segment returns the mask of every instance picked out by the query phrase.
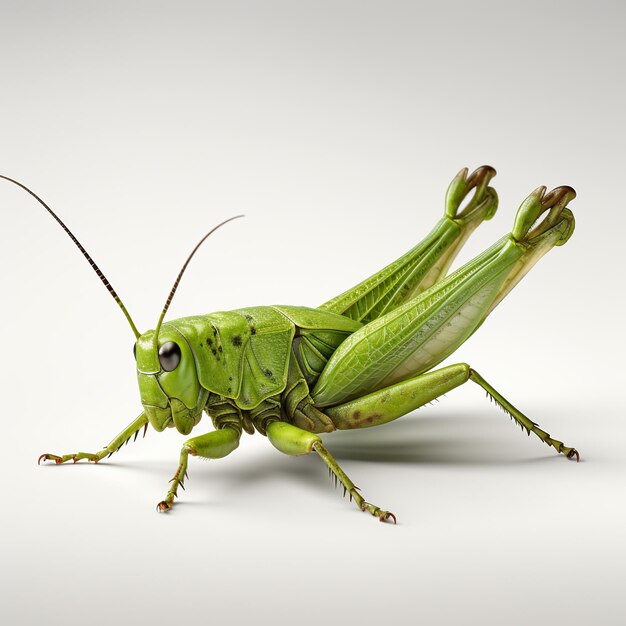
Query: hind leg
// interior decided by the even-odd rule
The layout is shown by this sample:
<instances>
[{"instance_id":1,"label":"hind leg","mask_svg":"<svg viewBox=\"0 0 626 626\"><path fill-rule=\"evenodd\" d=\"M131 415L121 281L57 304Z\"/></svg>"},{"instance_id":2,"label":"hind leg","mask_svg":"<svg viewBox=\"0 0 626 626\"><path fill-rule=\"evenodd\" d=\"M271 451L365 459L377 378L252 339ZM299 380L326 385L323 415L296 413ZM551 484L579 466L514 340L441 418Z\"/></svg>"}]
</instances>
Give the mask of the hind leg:
<instances>
[{"instance_id":1,"label":"hind leg","mask_svg":"<svg viewBox=\"0 0 626 626\"><path fill-rule=\"evenodd\" d=\"M469 378L484 389L490 398L494 401L519 424L522 429L527 431L529 436L531 432L546 444L552 447L559 453L563 454L570 459L575 458L578 462L580 457L578 451L574 448L565 446L562 442L552 438L549 434L538 427L538 424L531 420L509 402L474 370L470 368L470 374Z\"/></svg>"},{"instance_id":2,"label":"hind leg","mask_svg":"<svg viewBox=\"0 0 626 626\"><path fill-rule=\"evenodd\" d=\"M565 446L562 442L553 438L507 400L466 363L460 363L429 372L342 404L324 409L338 429L350 429L368 427L383 424L398 418L418 408L470 380L482 387L492 399L508 413L528 434L533 433L542 441L567 457L579 459L579 454L575 448Z\"/></svg>"},{"instance_id":3,"label":"hind leg","mask_svg":"<svg viewBox=\"0 0 626 626\"><path fill-rule=\"evenodd\" d=\"M353 429L381 425L396 419L412 411L470 380L482 387L521 427L538 436L541 440L569 458L580 458L575 448L566 447L562 442L552 438L536 424L510 403L467 364L460 363L418 376L337 406L324 408L324 412L338 429ZM267 435L273 445L282 452L289 455L302 455L316 452L327 465L331 474L344 487L344 495L348 494L362 511L367 511L382 521L397 520L394 514L366 501L358 489L323 445L320 437L316 434L288 423L278 421L268 424Z\"/></svg>"},{"instance_id":4,"label":"hind leg","mask_svg":"<svg viewBox=\"0 0 626 626\"><path fill-rule=\"evenodd\" d=\"M465 167L450 184L446 196L446 209L444 217L438 221L433 230L416 246L400 258L352 288L320 306L320 308L341 314L364 323L371 321L392 310L440 280L445 274L461 248L472 233L483 221L491 219L497 210L498 198L494 189L487 185L496 172L489 166L482 166L469 175Z\"/></svg>"}]
</instances>

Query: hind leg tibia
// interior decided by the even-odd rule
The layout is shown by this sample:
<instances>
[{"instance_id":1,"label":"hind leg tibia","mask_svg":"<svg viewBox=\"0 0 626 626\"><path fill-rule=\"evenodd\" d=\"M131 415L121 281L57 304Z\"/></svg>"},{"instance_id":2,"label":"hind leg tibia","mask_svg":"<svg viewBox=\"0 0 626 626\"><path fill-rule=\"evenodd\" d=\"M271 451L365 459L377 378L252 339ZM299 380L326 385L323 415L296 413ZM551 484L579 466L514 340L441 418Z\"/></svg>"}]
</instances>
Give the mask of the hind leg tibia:
<instances>
[{"instance_id":1,"label":"hind leg tibia","mask_svg":"<svg viewBox=\"0 0 626 626\"><path fill-rule=\"evenodd\" d=\"M559 453L564 454L567 458L579 460L579 452L574 448L565 446L562 442L552 438L549 434L538 427L538 424L532 421L498 392L474 370L470 368L470 379L484 389L490 398L494 401L524 430L525 430L529 436L531 432L546 444L552 447Z\"/></svg>"}]
</instances>

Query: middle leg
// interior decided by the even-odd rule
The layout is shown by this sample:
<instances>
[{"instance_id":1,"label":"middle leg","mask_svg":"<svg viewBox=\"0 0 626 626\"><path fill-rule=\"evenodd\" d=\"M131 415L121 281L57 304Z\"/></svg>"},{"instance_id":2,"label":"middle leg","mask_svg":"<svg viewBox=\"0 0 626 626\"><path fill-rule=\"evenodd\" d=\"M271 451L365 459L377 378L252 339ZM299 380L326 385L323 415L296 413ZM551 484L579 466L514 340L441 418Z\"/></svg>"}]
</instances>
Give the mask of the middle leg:
<instances>
[{"instance_id":1,"label":"middle leg","mask_svg":"<svg viewBox=\"0 0 626 626\"><path fill-rule=\"evenodd\" d=\"M170 482L172 483L164 500L158 503L156 511L165 512L171 509L177 496L177 491L179 486L184 490L184 481L187 476L188 459L189 455L212 459L216 459L225 457L238 447L242 430L226 426L220 430L213 431L188 440L184 444L181 450L179 466Z\"/></svg>"},{"instance_id":2,"label":"middle leg","mask_svg":"<svg viewBox=\"0 0 626 626\"><path fill-rule=\"evenodd\" d=\"M307 431L291 424L284 422L276 421L267 426L267 435L271 443L280 451L289 455L300 455L309 454L314 451L318 454L328 467L331 474L344 487L344 495L349 494L350 500L354 500L356 504L362 511L366 511L383 522L391 519L396 524L396 518L394 514L366 501L354 484L341 468L337 462L323 445L321 438L316 434Z\"/></svg>"}]
</instances>

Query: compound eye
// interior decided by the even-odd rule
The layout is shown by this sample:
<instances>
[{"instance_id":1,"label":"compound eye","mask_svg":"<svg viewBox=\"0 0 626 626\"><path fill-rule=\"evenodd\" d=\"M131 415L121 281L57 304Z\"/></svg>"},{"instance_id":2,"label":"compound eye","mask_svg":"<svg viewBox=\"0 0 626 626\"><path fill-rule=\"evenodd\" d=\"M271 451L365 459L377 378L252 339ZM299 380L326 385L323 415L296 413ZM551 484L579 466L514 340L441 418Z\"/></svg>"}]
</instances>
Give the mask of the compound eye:
<instances>
[{"instance_id":1,"label":"compound eye","mask_svg":"<svg viewBox=\"0 0 626 626\"><path fill-rule=\"evenodd\" d=\"M133 354L136 361L136 355L137 343L135 343L133 347Z\"/></svg>"},{"instance_id":2,"label":"compound eye","mask_svg":"<svg viewBox=\"0 0 626 626\"><path fill-rule=\"evenodd\" d=\"M181 358L181 351L179 346L174 342L167 342L160 347L159 352L159 360L162 368L166 371L173 371L179 365Z\"/></svg>"}]
</instances>

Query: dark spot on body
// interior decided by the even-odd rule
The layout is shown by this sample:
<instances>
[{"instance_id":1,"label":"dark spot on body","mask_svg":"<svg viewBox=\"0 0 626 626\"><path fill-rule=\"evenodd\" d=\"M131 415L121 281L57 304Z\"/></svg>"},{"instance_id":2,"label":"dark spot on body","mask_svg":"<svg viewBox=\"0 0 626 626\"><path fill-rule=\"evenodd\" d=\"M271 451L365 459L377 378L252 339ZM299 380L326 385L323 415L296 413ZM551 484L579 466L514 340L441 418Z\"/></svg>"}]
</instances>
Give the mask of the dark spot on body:
<instances>
[{"instance_id":1,"label":"dark spot on body","mask_svg":"<svg viewBox=\"0 0 626 626\"><path fill-rule=\"evenodd\" d=\"M233 378L232 376L229 376L229 381L232 382Z\"/></svg>"},{"instance_id":2,"label":"dark spot on body","mask_svg":"<svg viewBox=\"0 0 626 626\"><path fill-rule=\"evenodd\" d=\"M358 410L354 412L352 416L354 420L359 420L361 416L361 412Z\"/></svg>"},{"instance_id":3,"label":"dark spot on body","mask_svg":"<svg viewBox=\"0 0 626 626\"><path fill-rule=\"evenodd\" d=\"M242 343L241 337L238 335L237 335L232 338L232 343L234 347L241 347Z\"/></svg>"},{"instance_id":4,"label":"dark spot on body","mask_svg":"<svg viewBox=\"0 0 626 626\"><path fill-rule=\"evenodd\" d=\"M217 350L214 348L213 347L211 351L214 356L217 355Z\"/></svg>"},{"instance_id":5,"label":"dark spot on body","mask_svg":"<svg viewBox=\"0 0 626 626\"><path fill-rule=\"evenodd\" d=\"M251 315L247 314L244 316L247 321L251 322L253 321L253 317Z\"/></svg>"},{"instance_id":6,"label":"dark spot on body","mask_svg":"<svg viewBox=\"0 0 626 626\"><path fill-rule=\"evenodd\" d=\"M232 387L228 387L228 388L227 392L230 393L232 393Z\"/></svg>"},{"instance_id":7,"label":"dark spot on body","mask_svg":"<svg viewBox=\"0 0 626 626\"><path fill-rule=\"evenodd\" d=\"M218 352L221 353L223 352L223 349L221 345L219 346L218 347Z\"/></svg>"},{"instance_id":8,"label":"dark spot on body","mask_svg":"<svg viewBox=\"0 0 626 626\"><path fill-rule=\"evenodd\" d=\"M376 420L381 417L381 414L379 413L375 413L370 415L364 420L368 423L372 423Z\"/></svg>"},{"instance_id":9,"label":"dark spot on body","mask_svg":"<svg viewBox=\"0 0 626 626\"><path fill-rule=\"evenodd\" d=\"M208 337L206 340L207 345L210 346L211 346L213 342L212 338Z\"/></svg>"},{"instance_id":10,"label":"dark spot on body","mask_svg":"<svg viewBox=\"0 0 626 626\"><path fill-rule=\"evenodd\" d=\"M256 329L253 325L250 329L251 335L256 335L257 330Z\"/></svg>"},{"instance_id":11,"label":"dark spot on body","mask_svg":"<svg viewBox=\"0 0 626 626\"><path fill-rule=\"evenodd\" d=\"M268 369L264 369L263 372L266 377L271 378L273 375L272 371Z\"/></svg>"}]
</instances>

